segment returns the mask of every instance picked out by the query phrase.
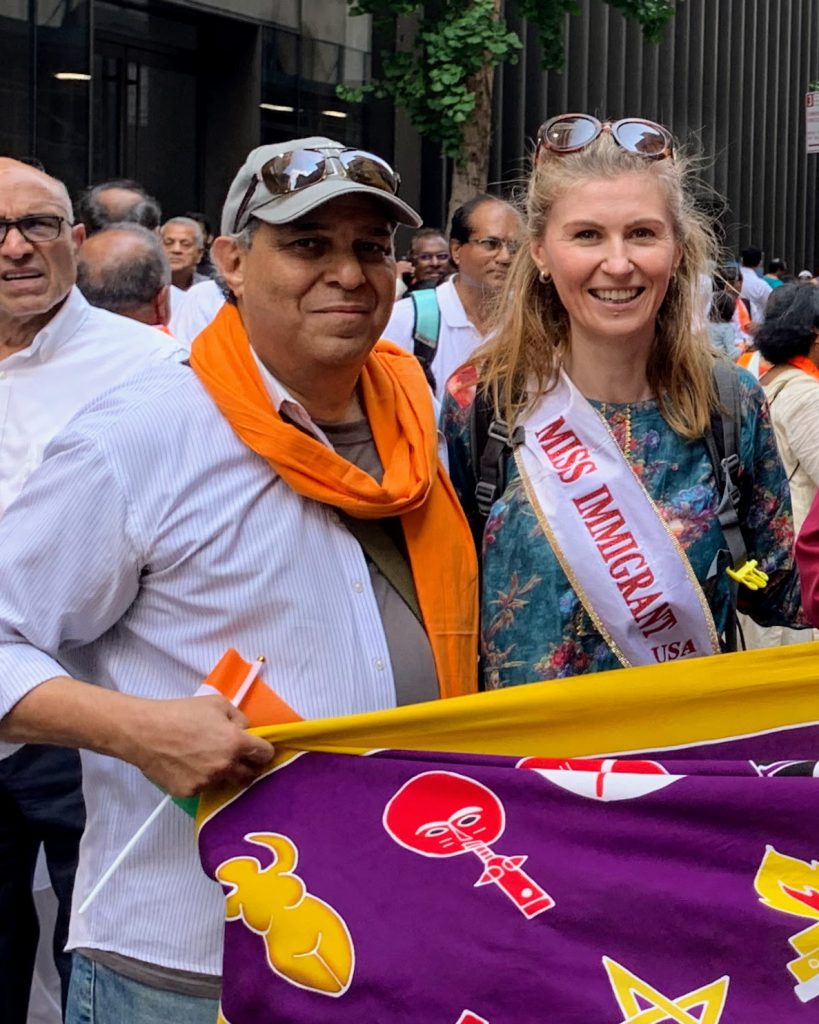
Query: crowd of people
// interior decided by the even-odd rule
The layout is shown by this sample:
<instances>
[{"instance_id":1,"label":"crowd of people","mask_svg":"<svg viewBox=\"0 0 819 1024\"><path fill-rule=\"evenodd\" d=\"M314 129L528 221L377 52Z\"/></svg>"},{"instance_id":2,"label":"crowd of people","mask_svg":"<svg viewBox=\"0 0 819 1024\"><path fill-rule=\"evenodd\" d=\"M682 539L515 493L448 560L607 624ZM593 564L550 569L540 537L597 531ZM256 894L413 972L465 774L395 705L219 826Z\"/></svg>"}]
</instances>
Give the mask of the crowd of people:
<instances>
[{"instance_id":1,"label":"crowd of people","mask_svg":"<svg viewBox=\"0 0 819 1024\"><path fill-rule=\"evenodd\" d=\"M195 211L163 220L158 204L136 181L96 183L73 204L63 184L32 163L0 158L0 713L2 826L2 1020L25 1022L39 933L31 885L41 850L59 904L53 948L67 1024L212 1024L217 1019L223 894L201 871L189 818L170 806L96 894L97 883L157 805L159 789L184 797L220 781L248 783L274 756L230 701L196 691L227 648L266 656L265 681L304 718L345 715L574 675L720 653L743 645L803 641L819 617L818 433L819 289L808 271L790 281L785 264L748 248L737 265L720 254L713 228L694 202L687 161L664 126L635 117L607 124L587 115L560 115L540 127L524 204L479 194L455 211L448 233L427 225L398 194L399 175L379 156L317 136L259 148L250 152L227 192L218 237ZM396 226L415 228L405 261L395 262ZM803 608L793 537L802 522Z\"/></svg>"}]
</instances>

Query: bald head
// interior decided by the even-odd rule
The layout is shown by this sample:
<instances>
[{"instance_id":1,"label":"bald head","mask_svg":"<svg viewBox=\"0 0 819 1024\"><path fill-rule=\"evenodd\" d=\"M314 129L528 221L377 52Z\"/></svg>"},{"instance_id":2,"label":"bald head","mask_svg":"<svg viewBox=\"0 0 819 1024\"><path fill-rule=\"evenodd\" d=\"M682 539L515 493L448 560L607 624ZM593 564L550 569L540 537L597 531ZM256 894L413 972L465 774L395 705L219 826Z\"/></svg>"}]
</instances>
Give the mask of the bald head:
<instances>
[{"instance_id":1,"label":"bald head","mask_svg":"<svg viewBox=\"0 0 819 1024\"><path fill-rule=\"evenodd\" d=\"M107 227L125 222L134 223L152 230L157 230L161 220L161 209L156 199L149 195L138 182L127 179L116 179L92 185L79 196L76 206L78 219L83 222L89 236Z\"/></svg>"},{"instance_id":2,"label":"bald head","mask_svg":"<svg viewBox=\"0 0 819 1024\"><path fill-rule=\"evenodd\" d=\"M57 204L55 212L72 221L72 205L68 191L63 182L28 164L10 158L0 157L0 197L4 196L7 192L16 188L22 188L27 194L48 196L50 202Z\"/></svg>"},{"instance_id":3,"label":"bald head","mask_svg":"<svg viewBox=\"0 0 819 1024\"><path fill-rule=\"evenodd\" d=\"M169 310L167 302L171 271L161 243L154 233L136 224L124 223L106 228L87 239L79 254L77 284L91 304L148 324L167 323Z\"/></svg>"}]
</instances>

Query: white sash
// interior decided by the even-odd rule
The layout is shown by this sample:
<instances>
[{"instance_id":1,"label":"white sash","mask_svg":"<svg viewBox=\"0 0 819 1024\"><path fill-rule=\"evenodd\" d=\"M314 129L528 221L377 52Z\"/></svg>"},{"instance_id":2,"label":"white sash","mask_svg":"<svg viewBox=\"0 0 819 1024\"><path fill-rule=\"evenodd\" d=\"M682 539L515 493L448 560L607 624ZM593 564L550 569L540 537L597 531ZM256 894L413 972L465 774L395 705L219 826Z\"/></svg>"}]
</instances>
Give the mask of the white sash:
<instances>
[{"instance_id":1,"label":"white sash","mask_svg":"<svg viewBox=\"0 0 819 1024\"><path fill-rule=\"evenodd\" d=\"M719 646L714 620L690 563L625 458L604 421L562 371L556 385L522 418L526 438L514 453L528 497L559 562L596 627L623 666L644 665L717 653Z\"/></svg>"}]
</instances>

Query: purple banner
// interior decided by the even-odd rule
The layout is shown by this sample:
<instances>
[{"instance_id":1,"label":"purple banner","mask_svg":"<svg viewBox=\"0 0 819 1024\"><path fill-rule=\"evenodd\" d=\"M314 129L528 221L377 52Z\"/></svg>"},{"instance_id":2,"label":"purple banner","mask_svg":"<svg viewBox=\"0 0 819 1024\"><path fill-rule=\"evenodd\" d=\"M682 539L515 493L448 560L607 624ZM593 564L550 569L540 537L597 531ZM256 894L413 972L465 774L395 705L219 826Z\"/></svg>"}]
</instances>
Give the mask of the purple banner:
<instances>
[{"instance_id":1,"label":"purple banner","mask_svg":"<svg viewBox=\"0 0 819 1024\"><path fill-rule=\"evenodd\" d=\"M819 729L806 727L697 749L578 761L385 752L364 756L305 753L261 779L201 826L200 843L204 867L226 891L223 1015L228 1024L657 1024L808 1024L819 1019L819 846Z\"/></svg>"}]
</instances>

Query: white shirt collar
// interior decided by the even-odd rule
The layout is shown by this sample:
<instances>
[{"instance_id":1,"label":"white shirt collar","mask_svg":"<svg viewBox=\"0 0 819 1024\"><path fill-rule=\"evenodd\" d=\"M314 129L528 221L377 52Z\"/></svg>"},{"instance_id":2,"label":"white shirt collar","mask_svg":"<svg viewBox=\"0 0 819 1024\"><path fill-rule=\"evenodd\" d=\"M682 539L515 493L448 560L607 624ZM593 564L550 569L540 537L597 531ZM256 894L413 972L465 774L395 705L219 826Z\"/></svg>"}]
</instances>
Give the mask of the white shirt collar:
<instances>
[{"instance_id":1,"label":"white shirt collar","mask_svg":"<svg viewBox=\"0 0 819 1024\"><path fill-rule=\"evenodd\" d=\"M91 307L77 287L73 286L59 310L34 337L30 345L8 356L4 362L10 366L12 360L21 362L30 359L46 360L84 324L89 314Z\"/></svg>"},{"instance_id":2,"label":"white shirt collar","mask_svg":"<svg viewBox=\"0 0 819 1024\"><path fill-rule=\"evenodd\" d=\"M260 372L261 378L266 390L277 413L284 413L288 419L300 426L328 446L332 446L324 433L314 422L304 407L292 396L283 383L276 378L263 363L251 344L250 350Z\"/></svg>"},{"instance_id":3,"label":"white shirt collar","mask_svg":"<svg viewBox=\"0 0 819 1024\"><path fill-rule=\"evenodd\" d=\"M450 278L437 288L438 303L443 319L450 328L469 328L475 331L475 326L468 318L461 300L455 286L455 282L458 275L456 274Z\"/></svg>"}]
</instances>

